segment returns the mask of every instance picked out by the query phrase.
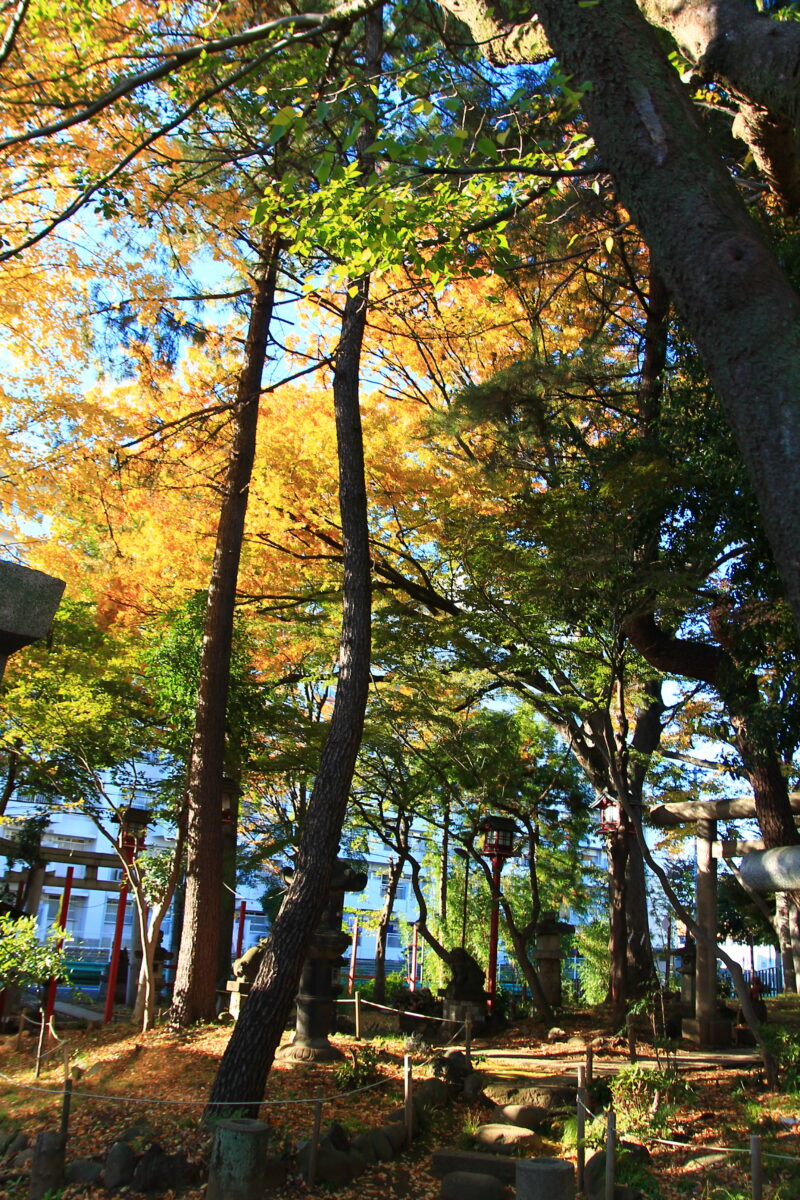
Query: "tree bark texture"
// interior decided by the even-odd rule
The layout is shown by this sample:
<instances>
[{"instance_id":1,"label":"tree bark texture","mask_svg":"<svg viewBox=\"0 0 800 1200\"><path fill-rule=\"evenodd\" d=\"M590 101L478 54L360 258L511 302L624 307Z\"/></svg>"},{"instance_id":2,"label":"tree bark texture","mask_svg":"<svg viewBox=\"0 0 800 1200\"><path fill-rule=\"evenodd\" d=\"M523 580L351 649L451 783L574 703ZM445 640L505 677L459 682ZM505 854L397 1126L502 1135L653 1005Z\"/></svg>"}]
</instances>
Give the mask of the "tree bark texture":
<instances>
[{"instance_id":1,"label":"tree bark texture","mask_svg":"<svg viewBox=\"0 0 800 1200\"><path fill-rule=\"evenodd\" d=\"M800 445L800 298L777 262L761 230L750 217L652 27L633 0L603 0L602 4L584 5L578 0L542 0L536 10L547 40L575 85L590 85L582 101L601 161L614 179L621 198L649 246L661 274L698 347L729 420L758 499L764 524L795 618L800 629L800 478L796 470ZM462 1L442 5L470 24L489 8L485 3ZM505 61L531 61L520 52ZM737 16L736 37L745 42Z\"/></svg>"},{"instance_id":2,"label":"tree bark texture","mask_svg":"<svg viewBox=\"0 0 800 1200\"><path fill-rule=\"evenodd\" d=\"M274 302L279 252L274 240L264 247L256 280L242 368L233 409L233 435L220 512L201 649L197 711L188 769L187 796L188 821L185 907L172 1010L172 1023L183 1026L198 1020L211 1020L215 1018L222 878L222 822L221 795L224 766L226 720L236 591L250 484L255 454L260 393Z\"/></svg>"}]
</instances>

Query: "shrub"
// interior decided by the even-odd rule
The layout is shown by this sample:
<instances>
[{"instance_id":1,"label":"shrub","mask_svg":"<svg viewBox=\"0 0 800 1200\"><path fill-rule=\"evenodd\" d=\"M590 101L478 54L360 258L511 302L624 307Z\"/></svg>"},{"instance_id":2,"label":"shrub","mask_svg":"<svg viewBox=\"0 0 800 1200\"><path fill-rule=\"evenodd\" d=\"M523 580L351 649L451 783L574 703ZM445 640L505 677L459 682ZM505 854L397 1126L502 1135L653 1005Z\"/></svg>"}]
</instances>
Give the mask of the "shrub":
<instances>
[{"instance_id":1,"label":"shrub","mask_svg":"<svg viewBox=\"0 0 800 1200\"><path fill-rule=\"evenodd\" d=\"M59 948L58 942L70 940L71 935L53 925L47 932L44 942L38 940L36 919L33 915L16 918L4 914L0 919L0 988L10 984L22 987L42 986L51 978L62 980L68 979L68 966L63 949Z\"/></svg>"},{"instance_id":2,"label":"shrub","mask_svg":"<svg viewBox=\"0 0 800 1200\"><path fill-rule=\"evenodd\" d=\"M622 1067L610 1084L614 1105L620 1119L621 1131L644 1132L650 1129L663 1128L668 1125L679 1101L688 1100L693 1090L674 1068L650 1068L641 1064L633 1064Z\"/></svg>"},{"instance_id":3,"label":"shrub","mask_svg":"<svg viewBox=\"0 0 800 1200\"><path fill-rule=\"evenodd\" d=\"M609 920L597 919L579 928L574 938L580 955L577 969L584 1000L588 1005L602 1004L607 998L609 986L610 965L608 944L609 940Z\"/></svg>"},{"instance_id":4,"label":"shrub","mask_svg":"<svg viewBox=\"0 0 800 1200\"><path fill-rule=\"evenodd\" d=\"M337 1086L341 1091L352 1091L375 1082L381 1077L377 1064L377 1054L371 1046L363 1046L357 1051L351 1051L352 1058L351 1062L343 1062L336 1068L334 1075Z\"/></svg>"}]
</instances>

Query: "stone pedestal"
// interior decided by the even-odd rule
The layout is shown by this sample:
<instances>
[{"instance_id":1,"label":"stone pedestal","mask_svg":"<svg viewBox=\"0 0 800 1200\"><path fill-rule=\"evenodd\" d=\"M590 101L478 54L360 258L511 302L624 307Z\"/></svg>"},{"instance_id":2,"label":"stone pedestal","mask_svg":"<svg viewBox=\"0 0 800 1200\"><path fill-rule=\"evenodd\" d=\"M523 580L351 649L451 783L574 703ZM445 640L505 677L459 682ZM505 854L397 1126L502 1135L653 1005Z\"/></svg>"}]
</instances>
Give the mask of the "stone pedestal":
<instances>
[{"instance_id":1,"label":"stone pedestal","mask_svg":"<svg viewBox=\"0 0 800 1200\"><path fill-rule=\"evenodd\" d=\"M681 1027L683 1037L699 1048L716 1048L723 1049L731 1046L733 1025L731 1018L715 1017L701 1019L683 1019Z\"/></svg>"},{"instance_id":2,"label":"stone pedestal","mask_svg":"<svg viewBox=\"0 0 800 1200\"><path fill-rule=\"evenodd\" d=\"M562 1003L562 983L561 979L562 953L562 937L575 931L574 926L558 920L555 914L543 914L538 926L536 949L537 969L541 985L546 999L552 1007L560 1007Z\"/></svg>"},{"instance_id":3,"label":"stone pedestal","mask_svg":"<svg viewBox=\"0 0 800 1200\"><path fill-rule=\"evenodd\" d=\"M474 1031L483 1030L487 1022L488 1013L486 992L484 990L484 973L478 962L463 947L450 950L449 966L453 977L439 993L443 1000L443 1014L446 1019L455 1021L460 1024L470 1017Z\"/></svg>"},{"instance_id":4,"label":"stone pedestal","mask_svg":"<svg viewBox=\"0 0 800 1200\"><path fill-rule=\"evenodd\" d=\"M338 979L344 960L343 955L350 943L350 935L342 931L344 896L345 891L361 891L367 884L367 874L354 870L348 863L337 859L331 883L328 902L310 944L308 956L304 964L297 1001L296 1031L292 1043L278 1052L281 1058L303 1061L329 1061L343 1057L341 1052L329 1043L329 1035L335 1031L336 1001L342 989Z\"/></svg>"}]
</instances>

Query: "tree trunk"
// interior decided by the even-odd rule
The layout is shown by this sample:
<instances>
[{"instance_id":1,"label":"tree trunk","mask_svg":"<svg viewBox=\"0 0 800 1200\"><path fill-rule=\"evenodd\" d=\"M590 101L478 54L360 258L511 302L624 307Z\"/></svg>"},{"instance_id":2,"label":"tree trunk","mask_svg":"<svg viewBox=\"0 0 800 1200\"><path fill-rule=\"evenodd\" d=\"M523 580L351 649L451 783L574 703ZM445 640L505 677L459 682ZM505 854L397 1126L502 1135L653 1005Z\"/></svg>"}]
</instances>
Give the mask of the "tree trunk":
<instances>
[{"instance_id":1,"label":"tree trunk","mask_svg":"<svg viewBox=\"0 0 800 1200\"><path fill-rule=\"evenodd\" d=\"M339 471L339 491L344 570L338 683L328 732L306 814L292 880L276 919L253 987L222 1058L205 1117L223 1115L232 1101L255 1117L282 1033L295 998L309 941L326 902L363 728L370 681L371 627L371 568L362 430L359 401L361 348L367 319L369 276L364 276L348 289L343 312L341 335L334 368L333 391ZM383 15L380 7L365 17L365 72L373 78L379 76L383 51ZM362 167L374 130L365 122L357 141Z\"/></svg>"},{"instance_id":2,"label":"tree trunk","mask_svg":"<svg viewBox=\"0 0 800 1200\"><path fill-rule=\"evenodd\" d=\"M784 992L794 993L798 991L792 948L790 922L790 905L789 900L785 892L778 892L776 896L774 927L778 941L782 966Z\"/></svg>"},{"instance_id":3,"label":"tree trunk","mask_svg":"<svg viewBox=\"0 0 800 1200\"><path fill-rule=\"evenodd\" d=\"M626 913L626 871L630 836L626 822L623 827L609 834L607 840L610 923L609 955L610 963L610 991L612 1019L615 1029L621 1027L625 1019L628 990L627 970L628 954L628 935Z\"/></svg>"},{"instance_id":4,"label":"tree trunk","mask_svg":"<svg viewBox=\"0 0 800 1200\"><path fill-rule=\"evenodd\" d=\"M237 785L231 796L231 809L221 827L222 851L222 885L220 899L220 931L217 979L217 988L224 991L232 968L232 942L237 903L236 898L236 863L238 839L239 795Z\"/></svg>"},{"instance_id":5,"label":"tree trunk","mask_svg":"<svg viewBox=\"0 0 800 1200\"><path fill-rule=\"evenodd\" d=\"M602 5L584 6L577 0L545 0L536 8L564 70L582 84L592 84L583 101L601 158L614 177L621 198L641 230L702 355L732 427L759 501L763 522L800 628L800 480L795 469L800 453L800 411L795 400L800 387L800 300L773 256L765 237L750 217L717 151L712 148L686 91L633 0L604 0Z\"/></svg>"},{"instance_id":6,"label":"tree trunk","mask_svg":"<svg viewBox=\"0 0 800 1200\"><path fill-rule=\"evenodd\" d=\"M14 793L17 783L20 755L20 751L22 744L21 739L15 739L13 745L7 749L8 767L0 798L0 818L4 815L8 804Z\"/></svg>"},{"instance_id":7,"label":"tree trunk","mask_svg":"<svg viewBox=\"0 0 800 1200\"><path fill-rule=\"evenodd\" d=\"M619 195L649 245L661 274L703 358L726 413L753 484L767 534L797 623L800 629L800 476L796 470L800 449L800 298L777 262L763 233L752 219L653 28L649 26L633 0L603 0L603 4L586 4L578 0L544 0L535 7L546 37L574 86L588 87L581 100L602 164L615 180ZM484 39L487 5L477 0L455 0L442 4L470 24ZM534 55L519 38L504 58L504 62L530 62Z\"/></svg>"},{"instance_id":8,"label":"tree trunk","mask_svg":"<svg viewBox=\"0 0 800 1200\"><path fill-rule=\"evenodd\" d=\"M187 792L188 823L185 906L171 1018L174 1025L185 1026L197 1020L213 1020L216 1014L222 874L222 824L221 795L224 766L226 719L236 590L250 483L255 454L260 393L274 301L279 253L276 240L264 245L256 278L243 366L233 407L233 438L222 500L201 651L197 714L189 761Z\"/></svg>"},{"instance_id":9,"label":"tree trunk","mask_svg":"<svg viewBox=\"0 0 800 1200\"><path fill-rule=\"evenodd\" d=\"M283 1030L295 997L308 943L326 901L363 725L370 678L370 564L359 397L359 362L367 309L368 281L365 277L346 299L333 385L339 460L340 507L344 541L343 617L338 681L331 722L308 807L291 883L273 926L262 963L224 1055L211 1094L207 1115L225 1115L225 1106L233 1102L255 1117Z\"/></svg>"},{"instance_id":10,"label":"tree trunk","mask_svg":"<svg viewBox=\"0 0 800 1200\"><path fill-rule=\"evenodd\" d=\"M734 730L735 744L753 790L759 826L767 848L797 844L800 839L791 811L786 779L781 768L774 731L761 704L757 680L749 673L743 674L728 646L674 637L659 626L652 612L630 616L625 623L626 634L642 656L658 670L674 673L708 685L716 690L724 705ZM718 613L709 619L714 635L731 645L730 623L724 622Z\"/></svg>"},{"instance_id":11,"label":"tree trunk","mask_svg":"<svg viewBox=\"0 0 800 1200\"><path fill-rule=\"evenodd\" d=\"M385 1003L385 976L386 948L389 926L397 891L398 884L404 867L404 861L401 857L396 860L392 857L389 864L389 879L382 909L379 918L376 936L374 986L373 996L376 1003Z\"/></svg>"}]
</instances>

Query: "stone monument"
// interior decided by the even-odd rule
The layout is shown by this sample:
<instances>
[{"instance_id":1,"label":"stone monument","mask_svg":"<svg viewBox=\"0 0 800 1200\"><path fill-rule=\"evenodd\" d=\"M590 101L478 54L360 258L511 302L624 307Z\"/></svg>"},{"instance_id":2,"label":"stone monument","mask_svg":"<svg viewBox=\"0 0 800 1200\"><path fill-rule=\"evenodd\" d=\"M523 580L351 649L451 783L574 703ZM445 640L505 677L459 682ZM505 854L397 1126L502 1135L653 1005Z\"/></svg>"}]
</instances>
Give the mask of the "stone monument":
<instances>
[{"instance_id":1,"label":"stone monument","mask_svg":"<svg viewBox=\"0 0 800 1200\"><path fill-rule=\"evenodd\" d=\"M548 1003L556 1009L562 1005L562 993L561 970L563 954L562 949L562 937L574 932L574 926L568 923L559 921L555 913L546 913L541 916L537 928L536 952L537 970L544 995Z\"/></svg>"}]
</instances>

